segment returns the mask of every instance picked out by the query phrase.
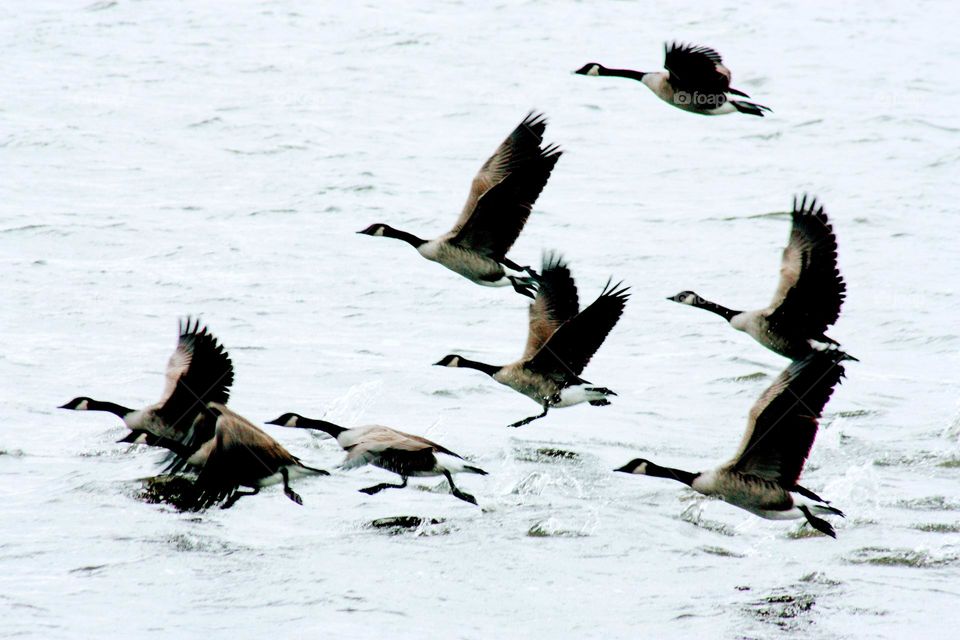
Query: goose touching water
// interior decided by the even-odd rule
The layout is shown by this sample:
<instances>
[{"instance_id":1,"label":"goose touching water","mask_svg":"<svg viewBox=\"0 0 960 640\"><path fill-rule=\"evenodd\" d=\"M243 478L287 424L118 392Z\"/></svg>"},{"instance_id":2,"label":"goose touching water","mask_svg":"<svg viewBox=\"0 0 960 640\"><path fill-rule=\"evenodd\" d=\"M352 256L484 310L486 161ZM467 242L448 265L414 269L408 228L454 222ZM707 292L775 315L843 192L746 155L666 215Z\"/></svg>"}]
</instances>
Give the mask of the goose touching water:
<instances>
[{"instance_id":1,"label":"goose touching water","mask_svg":"<svg viewBox=\"0 0 960 640\"><path fill-rule=\"evenodd\" d=\"M474 369L489 375L496 381L532 399L543 407L542 413L508 425L517 428L545 416L551 407L561 408L585 402L595 406L609 405L608 397L617 395L609 389L594 385L579 376L619 320L629 296L627 287L608 283L599 298L580 312L577 289L568 267L559 255L545 254L538 292L529 309L529 328L527 344L522 357L512 364L499 366L473 361L456 354L447 355L435 365Z\"/></svg>"},{"instance_id":2,"label":"goose touching water","mask_svg":"<svg viewBox=\"0 0 960 640\"><path fill-rule=\"evenodd\" d=\"M59 408L80 411L104 411L118 416L131 431L120 442L147 444L172 449L189 438L195 422L209 402L227 403L234 376L232 361L224 349L206 327L200 327L199 321L188 318L180 322L177 347L167 362L165 387L159 402L139 410L132 409L116 403L96 400L84 396L75 398Z\"/></svg>"},{"instance_id":3,"label":"goose touching water","mask_svg":"<svg viewBox=\"0 0 960 640\"><path fill-rule=\"evenodd\" d=\"M614 471L672 479L684 483L703 495L715 497L766 519L789 519L804 518L816 529L834 538L836 534L830 523L815 514L845 515L798 482L804 465L815 439L821 414L835 387L844 375L839 351L812 352L802 360L792 362L754 404L750 411L746 430L737 453L732 460L711 471L696 473L657 465L645 459L635 459Z\"/></svg>"},{"instance_id":4,"label":"goose touching water","mask_svg":"<svg viewBox=\"0 0 960 640\"><path fill-rule=\"evenodd\" d=\"M667 299L683 304L707 310L724 318L733 328L746 333L768 349L794 360L802 359L814 350L838 349L838 343L824 334L826 329L837 321L845 296L846 286L837 266L837 241L824 209L815 199L804 196L800 199L794 198L790 236L782 257L779 284L772 303L766 308L750 311L733 310L705 299L692 291L683 291ZM857 360L846 354L842 354L842 359Z\"/></svg>"},{"instance_id":5,"label":"goose touching water","mask_svg":"<svg viewBox=\"0 0 960 640\"><path fill-rule=\"evenodd\" d=\"M347 453L341 468L350 469L369 464L400 475L402 480L401 484L382 483L359 490L369 495L375 494L385 489L406 487L409 477L418 477L444 475L450 487L452 495L471 504L478 504L473 496L462 491L454 484L452 474L460 472L487 475L484 470L468 464L461 456L430 440L382 426L368 426L349 429L323 420L307 418L294 413L286 413L266 424L323 431L334 438Z\"/></svg>"},{"instance_id":6,"label":"goose touching water","mask_svg":"<svg viewBox=\"0 0 960 640\"><path fill-rule=\"evenodd\" d=\"M302 498L289 486L291 479L307 476L330 475L327 471L307 466L289 452L277 441L245 418L220 403L209 403L195 424L196 434L191 443L181 443L171 448L175 457L174 468L192 467L198 470L196 484L198 495L194 508L205 508L221 502L222 509L230 508L242 497L257 494L262 488L282 481L285 495L299 506L303 504ZM241 491L239 487L247 487L252 491Z\"/></svg>"},{"instance_id":7,"label":"goose touching water","mask_svg":"<svg viewBox=\"0 0 960 640\"><path fill-rule=\"evenodd\" d=\"M524 226L534 204L546 184L555 165L562 153L556 145L541 146L546 125L544 114L530 113L513 131L482 166L474 178L465 206L452 230L432 240L426 240L382 223L373 224L357 233L399 239L413 246L424 258L436 262L478 284L491 287L512 286L517 292L532 298L536 274L527 267L521 267L506 257Z\"/></svg>"},{"instance_id":8,"label":"goose touching water","mask_svg":"<svg viewBox=\"0 0 960 640\"><path fill-rule=\"evenodd\" d=\"M726 94L749 97L746 93L730 87L732 74L723 64L719 53L707 47L673 43L665 46L665 67L667 72L643 72L626 69L611 69L597 63L588 63L574 73L582 75L624 77L642 82L659 98L682 110L704 115L718 115L737 112L763 117L765 111L771 111L768 107L744 100L732 99Z\"/></svg>"}]
</instances>

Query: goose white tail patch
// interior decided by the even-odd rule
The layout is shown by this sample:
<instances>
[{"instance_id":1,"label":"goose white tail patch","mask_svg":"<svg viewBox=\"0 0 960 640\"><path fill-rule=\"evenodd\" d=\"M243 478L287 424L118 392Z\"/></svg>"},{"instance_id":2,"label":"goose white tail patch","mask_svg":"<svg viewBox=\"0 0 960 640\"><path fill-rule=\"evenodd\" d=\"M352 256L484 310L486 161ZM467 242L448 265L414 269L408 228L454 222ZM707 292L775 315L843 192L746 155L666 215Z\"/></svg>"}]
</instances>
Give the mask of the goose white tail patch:
<instances>
[{"instance_id":1,"label":"goose white tail patch","mask_svg":"<svg viewBox=\"0 0 960 640\"><path fill-rule=\"evenodd\" d=\"M606 399L610 395L609 391L591 384L583 384L568 387L562 390L560 394L560 401L551 406L559 408L576 405L581 403Z\"/></svg>"},{"instance_id":2,"label":"goose white tail patch","mask_svg":"<svg viewBox=\"0 0 960 640\"><path fill-rule=\"evenodd\" d=\"M442 473L443 469L453 473L462 473L469 464L464 460L448 454L438 452L434 454L437 461L436 470L437 468L437 473Z\"/></svg>"}]
</instances>

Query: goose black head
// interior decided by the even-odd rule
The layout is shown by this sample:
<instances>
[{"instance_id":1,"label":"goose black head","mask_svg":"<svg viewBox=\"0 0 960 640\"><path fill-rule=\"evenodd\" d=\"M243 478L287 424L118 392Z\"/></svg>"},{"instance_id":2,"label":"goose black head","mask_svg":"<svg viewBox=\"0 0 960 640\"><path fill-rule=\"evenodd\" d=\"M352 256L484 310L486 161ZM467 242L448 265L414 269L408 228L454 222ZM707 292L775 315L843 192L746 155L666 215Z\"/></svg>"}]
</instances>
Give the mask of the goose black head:
<instances>
[{"instance_id":1,"label":"goose black head","mask_svg":"<svg viewBox=\"0 0 960 640\"><path fill-rule=\"evenodd\" d=\"M462 356L454 354L449 355L445 356L439 361L433 364L434 366L457 367L461 367Z\"/></svg>"},{"instance_id":2,"label":"goose black head","mask_svg":"<svg viewBox=\"0 0 960 640\"><path fill-rule=\"evenodd\" d=\"M637 458L632 460L625 465L614 470L616 472L620 472L634 474L646 475L648 465L650 464L648 460Z\"/></svg>"},{"instance_id":3,"label":"goose black head","mask_svg":"<svg viewBox=\"0 0 960 640\"><path fill-rule=\"evenodd\" d=\"M597 63L590 62L586 64L582 67L574 72L575 74L593 76L597 76L602 75L602 71L605 71L605 67Z\"/></svg>"},{"instance_id":4,"label":"goose black head","mask_svg":"<svg viewBox=\"0 0 960 640\"><path fill-rule=\"evenodd\" d=\"M675 295L667 298L667 299L675 302L694 306L703 300L699 295L692 291L683 291Z\"/></svg>"},{"instance_id":5,"label":"goose black head","mask_svg":"<svg viewBox=\"0 0 960 640\"><path fill-rule=\"evenodd\" d=\"M374 236L385 236L387 231L392 230L388 225L381 223L374 223L363 230L356 232L359 234Z\"/></svg>"},{"instance_id":6,"label":"goose black head","mask_svg":"<svg viewBox=\"0 0 960 640\"><path fill-rule=\"evenodd\" d=\"M267 421L266 424L295 428L299 426L298 422L303 417L298 414L290 412L287 412L271 421Z\"/></svg>"},{"instance_id":7,"label":"goose black head","mask_svg":"<svg viewBox=\"0 0 960 640\"><path fill-rule=\"evenodd\" d=\"M57 408L81 411L90 410L90 408L95 402L94 400L88 397L77 397L63 405L62 405Z\"/></svg>"}]
</instances>

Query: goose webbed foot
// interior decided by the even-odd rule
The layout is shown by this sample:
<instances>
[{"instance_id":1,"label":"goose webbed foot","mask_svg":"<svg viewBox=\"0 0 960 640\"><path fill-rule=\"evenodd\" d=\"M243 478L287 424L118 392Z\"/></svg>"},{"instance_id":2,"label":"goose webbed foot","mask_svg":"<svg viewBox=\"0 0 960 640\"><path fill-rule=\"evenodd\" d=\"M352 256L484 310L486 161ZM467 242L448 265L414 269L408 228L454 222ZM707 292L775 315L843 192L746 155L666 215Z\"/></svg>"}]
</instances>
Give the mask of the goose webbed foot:
<instances>
[{"instance_id":1,"label":"goose webbed foot","mask_svg":"<svg viewBox=\"0 0 960 640\"><path fill-rule=\"evenodd\" d=\"M368 495L373 495L383 490L390 488L405 488L407 485L407 477L403 476L401 484L381 483L373 486L360 489L359 491Z\"/></svg>"},{"instance_id":2,"label":"goose webbed foot","mask_svg":"<svg viewBox=\"0 0 960 640\"><path fill-rule=\"evenodd\" d=\"M256 488L251 491L241 491L238 489L233 491L223 504L221 505L221 509L228 509L235 505L235 504L241 497L256 495L259 493L259 488Z\"/></svg>"},{"instance_id":3,"label":"goose webbed foot","mask_svg":"<svg viewBox=\"0 0 960 640\"><path fill-rule=\"evenodd\" d=\"M454 483L451 475L449 471L444 471L444 474L450 486L452 495L466 502L476 505L478 504L475 497L458 489Z\"/></svg>"},{"instance_id":4,"label":"goose webbed foot","mask_svg":"<svg viewBox=\"0 0 960 640\"><path fill-rule=\"evenodd\" d=\"M535 300L536 292L536 288L534 283L530 282L530 279L510 276L508 279L516 292Z\"/></svg>"},{"instance_id":5,"label":"goose webbed foot","mask_svg":"<svg viewBox=\"0 0 960 640\"><path fill-rule=\"evenodd\" d=\"M835 539L837 538L836 533L832 525L824 519L814 516L806 506L800 506L799 508L805 517L808 523L815 529Z\"/></svg>"},{"instance_id":6,"label":"goose webbed foot","mask_svg":"<svg viewBox=\"0 0 960 640\"><path fill-rule=\"evenodd\" d=\"M544 405L542 413L538 415L529 417L514 423L507 426L512 427L518 427L523 426L531 422L541 418L547 415L549 407L549 405Z\"/></svg>"}]
</instances>

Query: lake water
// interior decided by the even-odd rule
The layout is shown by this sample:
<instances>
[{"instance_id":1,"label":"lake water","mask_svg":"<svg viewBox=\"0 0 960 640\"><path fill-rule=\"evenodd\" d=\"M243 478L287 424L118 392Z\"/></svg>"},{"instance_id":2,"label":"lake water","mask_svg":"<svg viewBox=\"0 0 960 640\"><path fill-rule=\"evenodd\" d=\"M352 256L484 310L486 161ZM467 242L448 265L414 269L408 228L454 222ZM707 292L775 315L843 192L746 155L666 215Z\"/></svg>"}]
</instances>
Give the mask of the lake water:
<instances>
[{"instance_id":1,"label":"lake water","mask_svg":"<svg viewBox=\"0 0 960 640\"><path fill-rule=\"evenodd\" d=\"M0 252L3 262L0 475L0 635L75 638L114 633L130 637L780 638L954 637L960 599L960 300L956 288L960 152L957 7L951 2L793 3L721 0L711 3L546 2L478 3L119 2L12 2L1 7ZM125 431L112 416L55 409L78 394L140 407L157 399L180 316L198 313L229 350L237 371L230 406L258 423L290 410L350 425L381 423L434 438L491 473L458 478L481 508L451 498L442 479L412 480L410 488L367 497L356 489L391 478L373 467L294 483L305 504L299 508L273 487L227 511L186 514L137 500L141 479L157 473L160 452L113 443ZM836 540L813 535L798 522L768 522L665 481L610 472L636 455L693 471L712 467L734 454L750 405L787 363L709 315L663 299L686 288L737 309L765 305L774 291L792 195L807 191L823 199L836 230L849 297L831 335L859 358L829 404L803 482L845 511ZM514 431L504 425L538 411L534 403L474 372L428 366L449 352L501 364L518 357L527 331L525 301L507 289L477 288L399 243L353 233L378 220L429 237L451 227L478 166L531 108L548 114L547 140L567 149L511 255L519 262L537 264L542 249L557 248L569 258L584 302L593 300L611 274L634 287L625 315L583 375L620 393L611 407L576 406ZM738 87L775 111L768 117L698 117L667 106L634 81L570 75L585 62L659 70L664 39L710 44L722 53ZM308 463L333 470L344 454L329 440L271 426L270 432ZM438 521L394 535L369 523L393 515Z\"/></svg>"}]
</instances>

